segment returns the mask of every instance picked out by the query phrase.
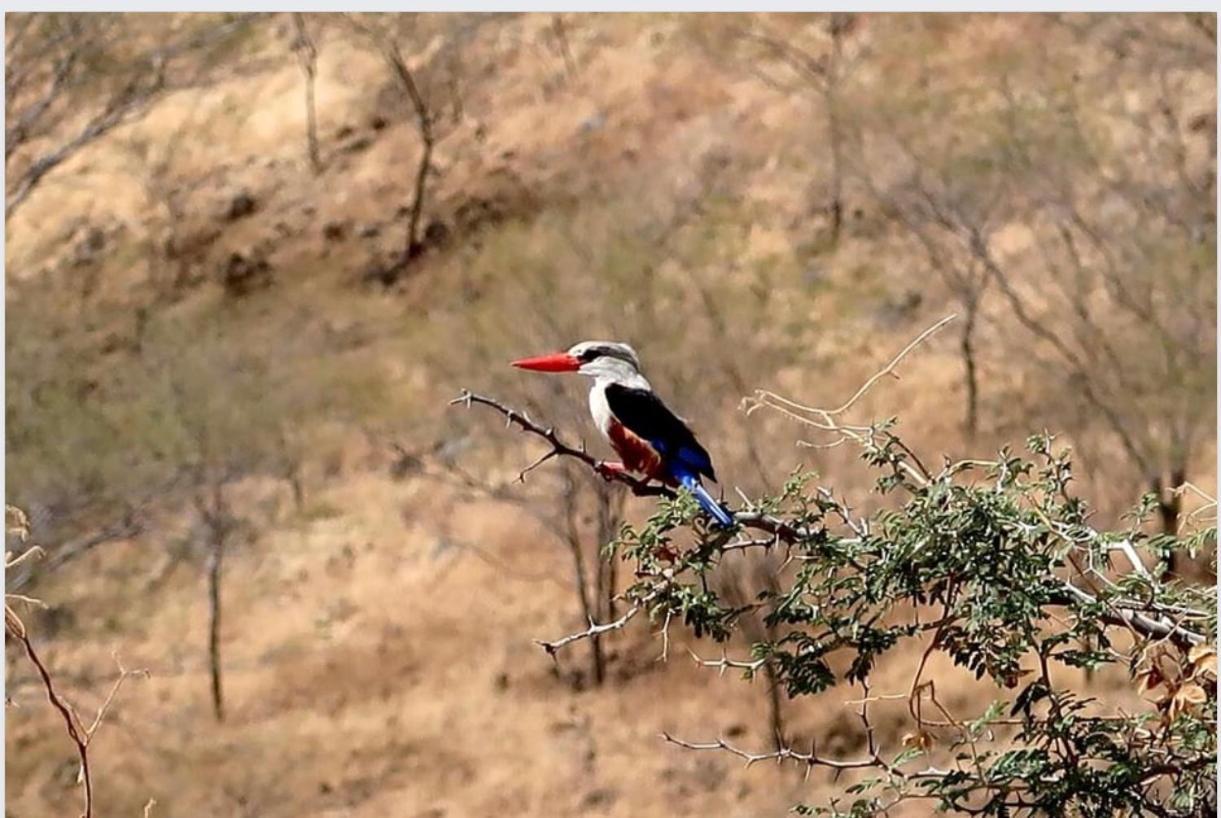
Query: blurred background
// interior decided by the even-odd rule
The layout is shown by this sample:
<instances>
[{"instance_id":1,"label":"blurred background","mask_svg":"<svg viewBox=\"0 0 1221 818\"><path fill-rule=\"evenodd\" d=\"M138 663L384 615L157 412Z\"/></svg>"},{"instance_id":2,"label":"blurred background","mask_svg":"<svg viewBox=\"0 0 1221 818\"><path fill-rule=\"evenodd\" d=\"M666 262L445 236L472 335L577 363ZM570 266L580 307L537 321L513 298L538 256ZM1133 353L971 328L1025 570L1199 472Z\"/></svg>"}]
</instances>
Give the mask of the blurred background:
<instances>
[{"instance_id":1,"label":"blurred background","mask_svg":"<svg viewBox=\"0 0 1221 818\"><path fill-rule=\"evenodd\" d=\"M1148 490L1161 497L1156 525L1173 532L1195 501L1171 490L1187 481L1216 494L1216 15L617 15L601 14L199 15L6 14L6 499L26 510L45 556L8 573L7 588L45 601L22 614L65 694L87 715L102 702L121 663L152 674L124 685L91 749L99 815L207 816L772 815L843 789L828 773L759 768L662 744L659 732L766 748L776 731L840 755L864 745L846 688L790 703L767 685L696 668L680 643L663 663L646 621L552 661L534 643L612 616L627 578L598 558L599 544L653 506L555 460L515 481L543 449L489 413L446 405L462 388L496 396L606 453L587 416L584 379L520 374L506 362L594 338L631 341L653 384L709 445L728 497L772 492L800 465L868 511L873 478L850 449L798 447L803 428L738 406L757 387L820 406L839 405L912 338L945 315L958 315L859 405L854 420L899 416L899 432L927 461L993 453L1048 428L1076 451L1077 486L1106 528ZM79 807L76 757L28 664L10 647L7 657L6 816L61 816ZM746 595L768 576L766 561L723 564L721 593ZM994 696L944 669L949 702L979 709ZM914 655L896 654L876 671L875 690L903 689ZM1093 695L1141 704L1123 677L1076 680ZM879 726L891 745L906 731L902 706ZM1174 568L1190 581L1213 582L1207 560Z\"/></svg>"}]
</instances>

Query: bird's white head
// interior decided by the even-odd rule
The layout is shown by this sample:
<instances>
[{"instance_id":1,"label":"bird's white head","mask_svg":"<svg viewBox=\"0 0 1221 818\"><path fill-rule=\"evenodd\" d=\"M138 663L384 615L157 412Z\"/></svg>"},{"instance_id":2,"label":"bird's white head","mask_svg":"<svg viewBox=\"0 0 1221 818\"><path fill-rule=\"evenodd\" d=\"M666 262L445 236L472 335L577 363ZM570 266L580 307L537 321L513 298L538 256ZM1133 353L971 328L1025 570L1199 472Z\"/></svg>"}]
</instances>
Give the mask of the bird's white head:
<instances>
[{"instance_id":1,"label":"bird's white head","mask_svg":"<svg viewBox=\"0 0 1221 818\"><path fill-rule=\"evenodd\" d=\"M564 353L540 356L512 361L513 366L534 371L553 372L577 372L591 377L625 380L640 376L640 363L636 351L627 343L602 341L584 341L573 346Z\"/></svg>"}]
</instances>

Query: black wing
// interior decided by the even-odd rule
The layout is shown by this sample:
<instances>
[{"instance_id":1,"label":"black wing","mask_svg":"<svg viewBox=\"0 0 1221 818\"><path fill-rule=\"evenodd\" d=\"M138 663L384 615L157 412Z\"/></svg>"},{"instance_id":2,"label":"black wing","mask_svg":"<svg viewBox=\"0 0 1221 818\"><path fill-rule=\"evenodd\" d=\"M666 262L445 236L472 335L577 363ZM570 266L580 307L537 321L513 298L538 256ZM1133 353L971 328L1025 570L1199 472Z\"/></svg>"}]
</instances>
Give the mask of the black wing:
<instances>
[{"instance_id":1,"label":"black wing","mask_svg":"<svg viewBox=\"0 0 1221 818\"><path fill-rule=\"evenodd\" d=\"M697 475L704 475L715 481L716 477L709 454L701 445L685 422L678 417L650 390L628 387L613 383L604 388L608 405L617 419L630 430L650 443L664 459L673 464L683 464Z\"/></svg>"}]
</instances>

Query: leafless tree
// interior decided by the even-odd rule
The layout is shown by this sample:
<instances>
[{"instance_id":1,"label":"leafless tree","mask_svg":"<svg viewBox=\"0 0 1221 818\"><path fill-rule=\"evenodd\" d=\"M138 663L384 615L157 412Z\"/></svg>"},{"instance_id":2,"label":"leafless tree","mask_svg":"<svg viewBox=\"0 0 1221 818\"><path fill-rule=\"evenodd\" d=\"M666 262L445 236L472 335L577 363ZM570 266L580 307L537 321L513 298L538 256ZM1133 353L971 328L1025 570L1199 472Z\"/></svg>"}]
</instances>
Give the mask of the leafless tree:
<instances>
[{"instance_id":1,"label":"leafless tree","mask_svg":"<svg viewBox=\"0 0 1221 818\"><path fill-rule=\"evenodd\" d=\"M779 635L776 627L754 610L754 602L762 592L776 593L779 588L779 570L781 561L766 553L758 554L743 552L739 562L722 565L717 588L727 604L744 612L737 621L746 640L751 644L775 642ZM777 748L786 746L787 742L781 684L774 661L769 660L762 663L766 686L768 733Z\"/></svg>"},{"instance_id":2,"label":"leafless tree","mask_svg":"<svg viewBox=\"0 0 1221 818\"><path fill-rule=\"evenodd\" d=\"M872 177L867 161L853 161L854 174L874 196L885 212L914 237L923 251L928 271L942 281L957 302L963 319L958 328L958 345L963 371L964 398L963 431L967 442L973 441L979 432L981 383L979 370L977 334L981 324L984 301L992 281L984 264L969 253L964 253L953 237L956 221L969 217L987 229L996 223L998 183L972 178L965 182L948 169L935 167L922 160L910 146L896 140L897 151L908 159L908 170L901 180L883 190Z\"/></svg>"},{"instance_id":3,"label":"leafless tree","mask_svg":"<svg viewBox=\"0 0 1221 818\"><path fill-rule=\"evenodd\" d=\"M87 146L118 127L139 118L168 91L204 81L228 47L261 16L199 15L167 40L164 31L152 32L157 16L151 15L137 26L126 14L31 13L9 16L6 44L5 218L7 222L51 172Z\"/></svg>"},{"instance_id":4,"label":"leafless tree","mask_svg":"<svg viewBox=\"0 0 1221 818\"><path fill-rule=\"evenodd\" d=\"M406 242L403 252L403 263L407 262L419 255L423 248L420 238L421 222L425 204L427 179L437 138L434 128L435 115L422 95L413 73L406 63L396 42L390 41L384 45L383 55L410 102L421 139L422 150L415 174L413 197L408 218Z\"/></svg>"},{"instance_id":5,"label":"leafless tree","mask_svg":"<svg viewBox=\"0 0 1221 818\"><path fill-rule=\"evenodd\" d=\"M480 16L405 14L348 15L348 19L359 36L374 47L385 62L409 112L409 118L419 136L421 148L412 181L412 197L407 209L406 233L403 248L397 259L378 274L385 284L393 283L424 250L423 218L429 204L429 176L433 169L433 154L445 134L442 127L447 109L453 112L453 119L460 118L461 106L460 89L461 51L480 23Z\"/></svg>"},{"instance_id":6,"label":"leafless tree","mask_svg":"<svg viewBox=\"0 0 1221 818\"><path fill-rule=\"evenodd\" d=\"M840 240L845 218L845 189L849 123L845 117L844 87L860 56L849 45L858 22L857 14L836 12L827 14L795 15L754 15L729 23L730 40L742 50L741 58L747 69L770 86L792 92L811 91L819 104L818 116L822 121L826 147L829 153L829 178L825 207L830 220L830 244L834 247Z\"/></svg>"},{"instance_id":7,"label":"leafless tree","mask_svg":"<svg viewBox=\"0 0 1221 818\"><path fill-rule=\"evenodd\" d=\"M208 658L212 707L216 721L223 721L225 712L223 692L221 642L222 604L222 572L225 549L236 522L229 508L225 494L226 480L214 477L209 479L201 474L197 479L197 486L193 502L206 533L206 566L208 607L209 613L208 636Z\"/></svg>"},{"instance_id":8,"label":"leafless tree","mask_svg":"<svg viewBox=\"0 0 1221 818\"><path fill-rule=\"evenodd\" d=\"M571 79L576 74L576 65L568 38L568 25L562 13L556 13L551 16L551 25L550 29L563 60L567 79Z\"/></svg>"},{"instance_id":9,"label":"leafless tree","mask_svg":"<svg viewBox=\"0 0 1221 818\"><path fill-rule=\"evenodd\" d=\"M130 161L131 175L141 183L148 206L149 221L152 226L147 253L151 299L154 303L172 302L180 298L196 276L209 246L219 235L219 229L211 225L202 227L191 220L198 203L197 195L222 172L218 167L188 175L179 166L183 148L192 140L200 137L207 125L193 112L155 138L134 135L119 143Z\"/></svg>"},{"instance_id":10,"label":"leafless tree","mask_svg":"<svg viewBox=\"0 0 1221 818\"><path fill-rule=\"evenodd\" d=\"M617 536L624 519L625 492L621 484L603 479L573 464L564 463L558 471L559 480L552 503L540 503L538 490L524 479L534 468L527 468L510 481L492 482L471 473L454 460L436 456L437 475L467 496L509 503L526 512L552 534L565 550L571 563L570 584L582 622L601 621L614 616L619 589L616 560L604 558L600 551L601 545ZM603 639L590 639L588 678L594 685L603 685L607 675L607 652ZM543 384L541 388L554 394L561 391L555 381ZM398 445L401 454L407 450Z\"/></svg>"},{"instance_id":11,"label":"leafless tree","mask_svg":"<svg viewBox=\"0 0 1221 818\"><path fill-rule=\"evenodd\" d=\"M620 487L593 478L581 470L566 464L562 471L564 483L562 510L562 537L573 561L574 588L580 604L582 616L586 621L602 621L613 617L616 593L616 560L603 559L599 551L605 531L616 534L622 521L624 494ZM606 678L606 651L602 639L591 639L590 654L590 671L594 685L602 685ZM587 510L590 493L596 506L596 523L592 532L580 523Z\"/></svg>"},{"instance_id":12,"label":"leafless tree","mask_svg":"<svg viewBox=\"0 0 1221 818\"><path fill-rule=\"evenodd\" d=\"M167 424L153 447L164 449L162 456L172 460L174 471L181 476L198 524L194 541L202 546L208 610L207 647L212 709L217 722L225 718L223 686L223 572L225 557L240 535L251 533L248 521L234 510L230 494L234 483L255 474L276 474L280 454L278 437L284 405L269 405L266 393L272 375L236 340L226 336L218 326L204 324L188 340L162 334L140 363L157 394L152 396Z\"/></svg>"}]
</instances>

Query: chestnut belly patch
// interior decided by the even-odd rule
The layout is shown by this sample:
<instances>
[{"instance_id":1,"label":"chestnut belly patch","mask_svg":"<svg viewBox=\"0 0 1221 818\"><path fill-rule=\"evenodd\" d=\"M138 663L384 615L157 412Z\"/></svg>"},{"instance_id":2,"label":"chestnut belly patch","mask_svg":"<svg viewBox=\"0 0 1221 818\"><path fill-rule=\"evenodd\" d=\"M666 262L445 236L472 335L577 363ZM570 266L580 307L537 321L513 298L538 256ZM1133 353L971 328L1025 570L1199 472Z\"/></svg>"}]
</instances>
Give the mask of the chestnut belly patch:
<instances>
[{"instance_id":1,"label":"chestnut belly patch","mask_svg":"<svg viewBox=\"0 0 1221 818\"><path fill-rule=\"evenodd\" d=\"M609 441L622 460L623 464L628 470L643 474L655 479L664 480L665 476L662 467L662 458L652 445L626 427L616 419L612 419L609 425L608 434Z\"/></svg>"}]
</instances>

